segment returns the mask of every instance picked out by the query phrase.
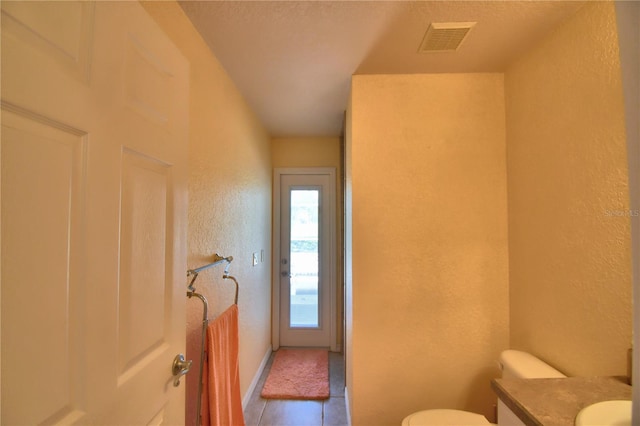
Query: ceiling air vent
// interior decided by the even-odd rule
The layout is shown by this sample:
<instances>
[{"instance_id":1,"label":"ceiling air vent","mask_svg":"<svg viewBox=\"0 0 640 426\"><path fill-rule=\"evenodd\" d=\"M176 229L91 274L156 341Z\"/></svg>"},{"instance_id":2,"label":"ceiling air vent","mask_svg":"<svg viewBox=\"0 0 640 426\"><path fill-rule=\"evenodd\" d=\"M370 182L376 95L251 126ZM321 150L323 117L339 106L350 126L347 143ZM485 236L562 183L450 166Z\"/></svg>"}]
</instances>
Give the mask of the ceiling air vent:
<instances>
[{"instance_id":1,"label":"ceiling air vent","mask_svg":"<svg viewBox=\"0 0 640 426\"><path fill-rule=\"evenodd\" d=\"M476 22L454 22L450 23L431 23L419 48L419 52L433 52L456 51L469 32Z\"/></svg>"}]
</instances>

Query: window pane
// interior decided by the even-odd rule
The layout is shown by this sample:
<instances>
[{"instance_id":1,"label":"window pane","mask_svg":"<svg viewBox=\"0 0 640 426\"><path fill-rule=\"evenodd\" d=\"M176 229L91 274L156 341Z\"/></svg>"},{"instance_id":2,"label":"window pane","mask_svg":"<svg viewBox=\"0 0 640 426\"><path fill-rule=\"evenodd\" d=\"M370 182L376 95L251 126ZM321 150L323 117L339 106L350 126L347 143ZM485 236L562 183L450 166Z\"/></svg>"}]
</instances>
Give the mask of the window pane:
<instances>
[{"instance_id":1,"label":"window pane","mask_svg":"<svg viewBox=\"0 0 640 426\"><path fill-rule=\"evenodd\" d=\"M318 328L319 324L318 309L318 278L319 260L318 255L319 217L319 190L305 190L291 190L290 269L290 327Z\"/></svg>"}]
</instances>

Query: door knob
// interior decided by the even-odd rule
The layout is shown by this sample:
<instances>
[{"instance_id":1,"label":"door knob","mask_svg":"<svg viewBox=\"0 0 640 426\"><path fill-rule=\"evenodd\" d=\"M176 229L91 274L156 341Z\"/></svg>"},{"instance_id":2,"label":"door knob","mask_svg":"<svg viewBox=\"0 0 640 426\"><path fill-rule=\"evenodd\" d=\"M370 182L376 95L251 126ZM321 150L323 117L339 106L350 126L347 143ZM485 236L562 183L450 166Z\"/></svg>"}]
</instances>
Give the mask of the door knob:
<instances>
[{"instance_id":1,"label":"door knob","mask_svg":"<svg viewBox=\"0 0 640 426\"><path fill-rule=\"evenodd\" d=\"M173 361L172 367L172 371L174 378L174 387L179 386L181 377L189 372L192 364L192 360L185 360L184 354L177 354Z\"/></svg>"}]
</instances>

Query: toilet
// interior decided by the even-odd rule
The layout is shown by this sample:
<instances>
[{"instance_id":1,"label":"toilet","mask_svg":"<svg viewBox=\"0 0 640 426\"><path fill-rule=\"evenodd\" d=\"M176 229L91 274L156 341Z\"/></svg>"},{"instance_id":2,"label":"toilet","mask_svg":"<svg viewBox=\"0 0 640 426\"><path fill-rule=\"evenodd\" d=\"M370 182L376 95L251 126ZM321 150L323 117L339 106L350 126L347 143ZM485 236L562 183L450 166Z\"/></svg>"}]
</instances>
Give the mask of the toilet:
<instances>
[{"instance_id":1,"label":"toilet","mask_svg":"<svg viewBox=\"0 0 640 426\"><path fill-rule=\"evenodd\" d=\"M492 425L483 415L459 410L447 409L433 409L416 412L404 418L401 426L408 426L447 425L470 425Z\"/></svg>"},{"instance_id":2,"label":"toilet","mask_svg":"<svg viewBox=\"0 0 640 426\"><path fill-rule=\"evenodd\" d=\"M566 376L560 372L529 353L515 350L506 350L501 353L499 362L502 373L502 378L562 378ZM483 415L460 410L444 409L431 409L421 411L411 414L404 418L401 426L472 425L492 425ZM498 400L498 425L524 425L520 420L502 401Z\"/></svg>"}]
</instances>

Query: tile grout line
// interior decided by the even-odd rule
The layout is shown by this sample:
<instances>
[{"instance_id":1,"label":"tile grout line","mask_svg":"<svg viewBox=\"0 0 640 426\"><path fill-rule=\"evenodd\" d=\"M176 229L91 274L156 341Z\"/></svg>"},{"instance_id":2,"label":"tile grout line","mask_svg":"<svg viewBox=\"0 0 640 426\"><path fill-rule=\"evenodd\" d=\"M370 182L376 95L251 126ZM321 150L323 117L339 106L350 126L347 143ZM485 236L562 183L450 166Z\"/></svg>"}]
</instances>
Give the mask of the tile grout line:
<instances>
[{"instance_id":1,"label":"tile grout line","mask_svg":"<svg viewBox=\"0 0 640 426\"><path fill-rule=\"evenodd\" d=\"M268 402L269 401L265 401L264 405L263 406L258 419L257 426L261 426L262 419L265 411L266 410L266 406Z\"/></svg>"}]
</instances>

